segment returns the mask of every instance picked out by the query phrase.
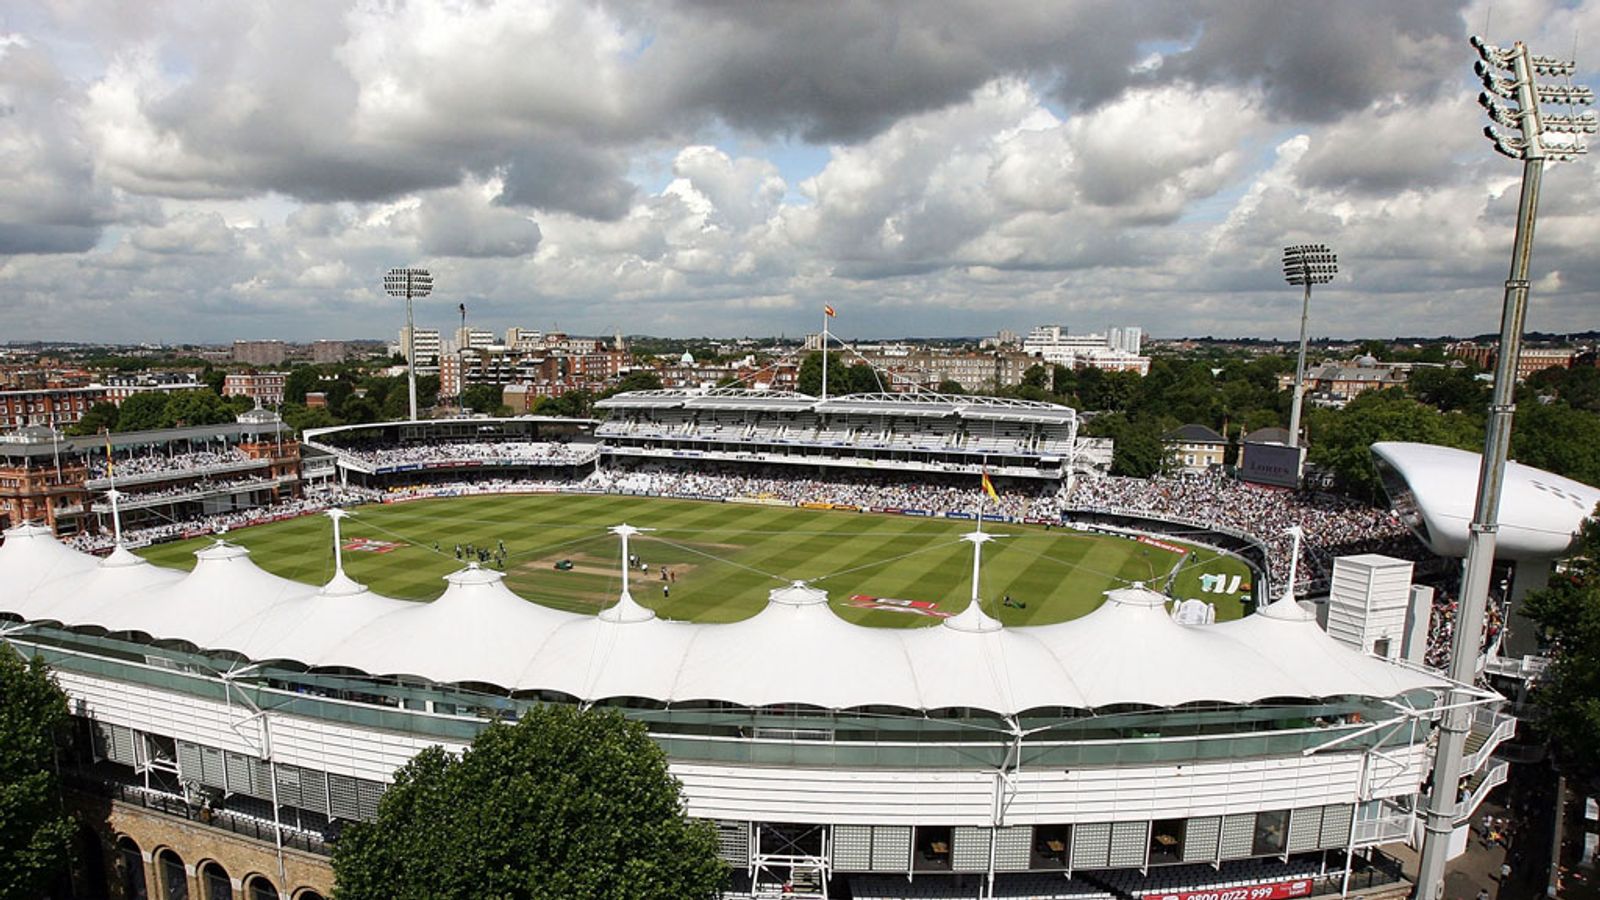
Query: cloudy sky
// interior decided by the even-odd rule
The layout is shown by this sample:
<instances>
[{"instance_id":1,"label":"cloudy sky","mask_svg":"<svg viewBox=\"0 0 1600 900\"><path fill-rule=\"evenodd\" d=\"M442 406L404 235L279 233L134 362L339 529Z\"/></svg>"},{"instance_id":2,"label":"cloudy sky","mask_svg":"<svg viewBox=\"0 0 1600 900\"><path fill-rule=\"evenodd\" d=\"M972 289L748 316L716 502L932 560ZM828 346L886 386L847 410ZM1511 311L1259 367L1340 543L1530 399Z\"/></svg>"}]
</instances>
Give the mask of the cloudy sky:
<instances>
[{"instance_id":1,"label":"cloudy sky","mask_svg":"<svg viewBox=\"0 0 1600 900\"><path fill-rule=\"evenodd\" d=\"M574 3L497 0L227 3L12 0L0 8L0 339L179 341L393 337L403 312L378 286L386 267L419 263L435 271L438 293L419 307L419 324L452 327L461 301L474 325L673 335L797 334L816 329L823 303L836 306L841 336L972 335L1058 322L1080 332L1133 323L1156 335L1294 336L1300 295L1282 282L1278 254L1285 243L1325 241L1340 254L1342 275L1316 294L1312 332L1346 337L1495 331L1522 168L1484 140L1468 33L1566 58L1577 45L1580 81L1600 87L1600 3L1280 0L1021 2ZM1600 326L1600 183L1593 158L1548 167L1536 247L1530 328L1563 332Z\"/></svg>"}]
</instances>

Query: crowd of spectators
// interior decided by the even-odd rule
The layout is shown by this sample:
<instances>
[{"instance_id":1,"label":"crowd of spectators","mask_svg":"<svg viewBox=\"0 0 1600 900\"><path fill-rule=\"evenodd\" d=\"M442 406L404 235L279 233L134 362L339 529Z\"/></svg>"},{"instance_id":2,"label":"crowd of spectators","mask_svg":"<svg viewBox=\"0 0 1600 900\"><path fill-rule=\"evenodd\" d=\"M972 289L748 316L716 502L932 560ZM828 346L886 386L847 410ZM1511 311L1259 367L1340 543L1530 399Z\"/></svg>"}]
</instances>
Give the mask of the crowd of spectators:
<instances>
[{"instance_id":1,"label":"crowd of spectators","mask_svg":"<svg viewBox=\"0 0 1600 900\"><path fill-rule=\"evenodd\" d=\"M1268 545L1272 584L1282 584L1288 578L1293 542L1287 531L1298 524L1304 535L1296 574L1297 590L1308 590L1329 578L1334 556L1376 552L1403 558L1416 557L1421 547L1393 513L1330 494L1289 491L1250 484L1217 473L1144 479L1109 477L1079 480L1066 503L1069 508L1158 518L1192 523L1199 528L1221 528L1256 538Z\"/></svg>"},{"instance_id":2,"label":"crowd of spectators","mask_svg":"<svg viewBox=\"0 0 1600 900\"><path fill-rule=\"evenodd\" d=\"M337 448L338 452L376 467L464 461L499 462L522 465L575 463L592 459L596 451L595 444L575 445L559 442L511 441L472 441L461 442L417 444L400 446L376 443Z\"/></svg>"},{"instance_id":3,"label":"crowd of spectators","mask_svg":"<svg viewBox=\"0 0 1600 900\"><path fill-rule=\"evenodd\" d=\"M330 507L370 502L381 499L381 492L360 487L342 487L329 485L308 487L304 496L277 504L163 523L124 531L123 538L125 546L139 547L206 534L222 534L231 530L322 511ZM66 543L82 552L99 553L109 551L116 544L113 533L108 531L100 534L82 533L66 538Z\"/></svg>"},{"instance_id":4,"label":"crowd of spectators","mask_svg":"<svg viewBox=\"0 0 1600 900\"><path fill-rule=\"evenodd\" d=\"M207 495L270 488L273 483L271 478L250 478L219 480L204 479L156 489L121 492L121 502L125 507L135 505L148 505L148 501L159 501L176 500L189 496Z\"/></svg>"},{"instance_id":5,"label":"crowd of spectators","mask_svg":"<svg viewBox=\"0 0 1600 900\"><path fill-rule=\"evenodd\" d=\"M818 503L878 509L920 510L935 515L966 512L1022 519L1060 520L1061 512L1058 486L1044 482L1034 487L1008 487L996 500L987 498L972 476L961 478L942 477L915 483L898 474L841 470L824 479L775 467L756 469L708 466L692 469L655 467L596 471L584 483L585 487L603 492L660 496L765 499L794 503Z\"/></svg>"},{"instance_id":6,"label":"crowd of spectators","mask_svg":"<svg viewBox=\"0 0 1600 900\"><path fill-rule=\"evenodd\" d=\"M205 450L171 454L155 453L114 456L109 464L102 454L88 454L86 461L89 480L102 479L110 476L125 477L159 474L189 475L211 468L250 462L251 458L238 448L220 451Z\"/></svg>"},{"instance_id":7,"label":"crowd of spectators","mask_svg":"<svg viewBox=\"0 0 1600 900\"><path fill-rule=\"evenodd\" d=\"M1453 644L1458 607L1459 578L1455 578L1435 587L1424 661L1427 666L1441 669L1448 666ZM1481 647L1486 650L1493 648L1500 638L1504 624L1504 590L1490 589L1485 615Z\"/></svg>"},{"instance_id":8,"label":"crowd of spectators","mask_svg":"<svg viewBox=\"0 0 1600 900\"><path fill-rule=\"evenodd\" d=\"M1259 487L1216 474L1139 479L1108 477L1078 479L1070 494L1057 483L1011 480L1002 485L997 499L988 497L974 476L868 471L841 467L825 473L796 471L783 465L708 464L690 467L668 464L597 470L580 479L452 477L449 483L422 483L391 488L371 496L433 496L570 490L607 493L821 504L874 509L917 510L934 516L978 512L1014 519L1053 522L1071 521L1073 511L1155 518L1194 525L1197 530L1219 529L1258 540L1267 546L1272 583L1281 585L1288 576L1292 525L1304 533L1296 589L1305 592L1326 583L1334 556L1370 552L1416 558L1421 548L1392 513L1333 495ZM593 445L526 441L473 441L401 446L372 444L339 450L375 466L473 460L537 464L585 461L593 456ZM117 473L163 471L169 468L213 466L246 459L237 450L134 458L116 461ZM243 526L258 518L276 517L284 506L157 526L149 538ZM307 503L331 504L323 492ZM109 546L108 539L84 539L98 547ZM171 489L175 497L194 488Z\"/></svg>"}]
</instances>

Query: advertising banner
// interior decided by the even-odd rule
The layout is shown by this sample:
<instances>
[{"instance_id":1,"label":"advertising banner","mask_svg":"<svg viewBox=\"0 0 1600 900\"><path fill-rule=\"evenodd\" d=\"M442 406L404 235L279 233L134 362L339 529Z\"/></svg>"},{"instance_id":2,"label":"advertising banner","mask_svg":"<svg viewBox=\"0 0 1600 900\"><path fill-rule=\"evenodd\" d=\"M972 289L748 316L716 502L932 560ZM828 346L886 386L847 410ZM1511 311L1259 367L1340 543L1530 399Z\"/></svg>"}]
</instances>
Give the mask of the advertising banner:
<instances>
[{"instance_id":1,"label":"advertising banner","mask_svg":"<svg viewBox=\"0 0 1600 900\"><path fill-rule=\"evenodd\" d=\"M1285 881L1240 887L1179 892L1160 892L1143 894L1143 900L1280 900L1308 896L1312 893L1313 882L1310 878Z\"/></svg>"},{"instance_id":2,"label":"advertising banner","mask_svg":"<svg viewBox=\"0 0 1600 900\"><path fill-rule=\"evenodd\" d=\"M1181 554L1185 554L1189 552L1187 548L1146 535L1140 535L1137 540L1141 543L1144 543L1171 552Z\"/></svg>"},{"instance_id":3,"label":"advertising banner","mask_svg":"<svg viewBox=\"0 0 1600 900\"><path fill-rule=\"evenodd\" d=\"M1245 442L1242 449L1239 472L1241 479L1252 483L1291 488L1298 487L1299 480L1301 448L1290 447L1279 444Z\"/></svg>"}]
</instances>

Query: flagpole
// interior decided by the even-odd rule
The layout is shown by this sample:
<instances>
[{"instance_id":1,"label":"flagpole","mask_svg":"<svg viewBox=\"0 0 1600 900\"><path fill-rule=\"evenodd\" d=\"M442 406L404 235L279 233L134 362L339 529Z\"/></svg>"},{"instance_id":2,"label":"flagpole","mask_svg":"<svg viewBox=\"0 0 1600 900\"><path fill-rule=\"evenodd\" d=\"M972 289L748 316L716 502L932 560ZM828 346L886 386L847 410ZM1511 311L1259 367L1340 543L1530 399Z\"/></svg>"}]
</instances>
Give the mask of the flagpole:
<instances>
[{"instance_id":1,"label":"flagpole","mask_svg":"<svg viewBox=\"0 0 1600 900\"><path fill-rule=\"evenodd\" d=\"M822 366L821 399L825 401L827 397L827 390L828 372L827 361L828 339L828 315L825 307L823 318L822 335L821 339L822 345Z\"/></svg>"}]
</instances>

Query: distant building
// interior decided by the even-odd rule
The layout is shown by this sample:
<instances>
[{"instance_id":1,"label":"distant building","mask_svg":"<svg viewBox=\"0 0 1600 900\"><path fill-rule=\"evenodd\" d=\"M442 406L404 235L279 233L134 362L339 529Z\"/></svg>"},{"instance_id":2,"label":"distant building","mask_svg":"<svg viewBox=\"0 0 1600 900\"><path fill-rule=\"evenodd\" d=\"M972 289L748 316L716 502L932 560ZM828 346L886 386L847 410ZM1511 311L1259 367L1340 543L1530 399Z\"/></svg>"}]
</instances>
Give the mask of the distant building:
<instances>
[{"instance_id":1,"label":"distant building","mask_svg":"<svg viewBox=\"0 0 1600 900\"><path fill-rule=\"evenodd\" d=\"M242 364L256 366L273 366L283 364L287 357L287 348L282 340L236 340L233 344L232 361Z\"/></svg>"},{"instance_id":2,"label":"distant building","mask_svg":"<svg viewBox=\"0 0 1600 900\"><path fill-rule=\"evenodd\" d=\"M1305 391L1312 403L1320 406L1341 407L1366 391L1402 386L1407 382L1409 374L1408 368L1380 363L1371 357L1359 357L1352 361L1331 363L1308 367L1305 377ZM1291 372L1279 376L1280 389L1292 388L1295 375Z\"/></svg>"},{"instance_id":3,"label":"distant building","mask_svg":"<svg viewBox=\"0 0 1600 900\"><path fill-rule=\"evenodd\" d=\"M458 352L483 349L488 349L496 344L495 336L493 332L481 329L467 328L457 328L454 334L454 349Z\"/></svg>"},{"instance_id":4,"label":"distant building","mask_svg":"<svg viewBox=\"0 0 1600 900\"><path fill-rule=\"evenodd\" d=\"M416 360L407 359L419 373L425 370L431 373L438 364L442 347L440 333L437 329L416 329L414 333L413 348L416 356ZM407 354L407 345L408 329L401 327L399 334L399 353L403 356Z\"/></svg>"},{"instance_id":5,"label":"distant building","mask_svg":"<svg viewBox=\"0 0 1600 900\"><path fill-rule=\"evenodd\" d=\"M1136 356L1141 353L1143 331L1141 327L1137 326L1122 326L1109 329L1108 344L1111 349Z\"/></svg>"},{"instance_id":6,"label":"distant building","mask_svg":"<svg viewBox=\"0 0 1600 900\"><path fill-rule=\"evenodd\" d=\"M1031 330L1022 345L1023 352L1046 363L1071 368L1094 368L1110 371L1131 371L1143 376L1149 372L1150 359L1138 354L1142 343L1142 329L1135 326L1114 327L1109 334L1071 335L1066 327L1055 325L1041 325Z\"/></svg>"},{"instance_id":7,"label":"distant building","mask_svg":"<svg viewBox=\"0 0 1600 900\"><path fill-rule=\"evenodd\" d=\"M91 406L106 399L106 389L97 385L80 387L62 387L0 391L0 427L17 428L34 425L60 427L78 422Z\"/></svg>"},{"instance_id":8,"label":"distant building","mask_svg":"<svg viewBox=\"0 0 1600 900\"><path fill-rule=\"evenodd\" d=\"M1224 437L1209 427L1198 424L1187 424L1164 435L1163 442L1167 456L1176 471L1183 474L1202 474L1212 468L1223 466L1227 442Z\"/></svg>"},{"instance_id":9,"label":"distant building","mask_svg":"<svg viewBox=\"0 0 1600 900\"><path fill-rule=\"evenodd\" d=\"M262 406L277 406L283 404L287 373L279 372L252 372L248 373L230 373L225 376L222 396L248 396Z\"/></svg>"},{"instance_id":10,"label":"distant building","mask_svg":"<svg viewBox=\"0 0 1600 900\"><path fill-rule=\"evenodd\" d=\"M105 400L119 407L129 398L137 394L148 393L170 393L197 389L204 386L194 373L152 372L148 373L108 375L104 378Z\"/></svg>"},{"instance_id":11,"label":"distant building","mask_svg":"<svg viewBox=\"0 0 1600 900\"><path fill-rule=\"evenodd\" d=\"M861 355L871 364L889 374L882 379L884 391L902 391L935 388L944 382L955 382L968 392L990 391L1019 385L1026 370L1040 361L1022 352L997 350L970 352L952 352L928 349L915 350L896 347L888 347Z\"/></svg>"},{"instance_id":12,"label":"distant building","mask_svg":"<svg viewBox=\"0 0 1600 900\"><path fill-rule=\"evenodd\" d=\"M1551 348L1523 346L1520 351L1515 377L1520 381L1537 372L1552 368L1570 368L1579 355L1579 350L1568 348ZM1471 362L1486 370L1494 370L1498 361L1498 343L1479 344L1470 340L1447 345L1447 352L1453 357Z\"/></svg>"},{"instance_id":13,"label":"distant building","mask_svg":"<svg viewBox=\"0 0 1600 900\"><path fill-rule=\"evenodd\" d=\"M508 348L519 351L528 351L540 348L543 344L544 333L538 330L524 329L517 327L511 327L506 330L504 343Z\"/></svg>"},{"instance_id":14,"label":"distant building","mask_svg":"<svg viewBox=\"0 0 1600 900\"><path fill-rule=\"evenodd\" d=\"M311 354L312 362L316 364L334 364L342 362L348 359L350 355L349 348L345 341L319 340L312 343L311 348Z\"/></svg>"}]
</instances>

